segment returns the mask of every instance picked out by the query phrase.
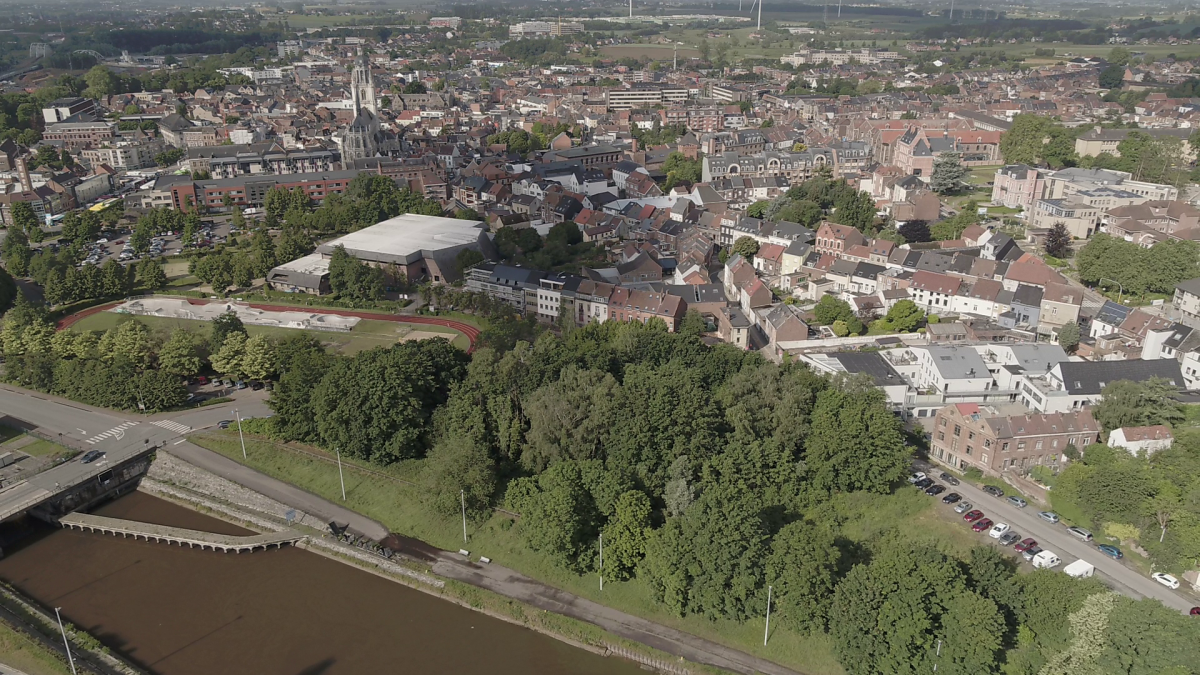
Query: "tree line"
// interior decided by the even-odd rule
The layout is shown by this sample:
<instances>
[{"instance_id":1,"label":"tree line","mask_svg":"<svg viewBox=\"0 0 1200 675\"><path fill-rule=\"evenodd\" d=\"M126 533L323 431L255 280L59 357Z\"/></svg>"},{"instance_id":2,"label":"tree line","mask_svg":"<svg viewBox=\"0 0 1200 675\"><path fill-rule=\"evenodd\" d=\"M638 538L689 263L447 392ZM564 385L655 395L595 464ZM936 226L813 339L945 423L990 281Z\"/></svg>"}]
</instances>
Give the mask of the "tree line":
<instances>
[{"instance_id":1,"label":"tree line","mask_svg":"<svg viewBox=\"0 0 1200 675\"><path fill-rule=\"evenodd\" d=\"M1114 281L1120 284L1126 294L1173 293L1176 285L1182 281L1200 276L1200 248L1195 242L1168 240L1147 248L1101 233L1092 237L1075 257L1081 281L1090 284L1110 284Z\"/></svg>"}]
</instances>

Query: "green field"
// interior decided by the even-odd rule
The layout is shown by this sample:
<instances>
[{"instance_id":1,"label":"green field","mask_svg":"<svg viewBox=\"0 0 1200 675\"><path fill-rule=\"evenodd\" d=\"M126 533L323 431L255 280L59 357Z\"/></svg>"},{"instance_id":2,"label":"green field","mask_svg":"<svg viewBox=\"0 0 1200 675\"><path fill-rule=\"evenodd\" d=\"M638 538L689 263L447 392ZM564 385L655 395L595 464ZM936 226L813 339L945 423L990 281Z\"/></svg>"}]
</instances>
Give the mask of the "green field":
<instances>
[{"instance_id":1,"label":"green field","mask_svg":"<svg viewBox=\"0 0 1200 675\"><path fill-rule=\"evenodd\" d=\"M762 646L762 624L713 621L700 617L679 618L663 611L640 580L607 583L601 595L594 576L579 576L554 565L544 557L527 549L507 516L498 513L485 522L469 526L471 550L559 588L645 618L788 665L808 675L841 675L844 671L834 658L832 641L826 636L807 637L784 631L775 632L768 647ZM462 547L461 520L431 514L422 503L421 462L411 461L384 468L344 460L347 506L383 523L392 531L412 536L451 551ZM841 534L858 542L896 534L907 539L929 543L960 554L981 542L966 529L933 506L935 501L913 490L903 490L896 495L884 496L861 493L845 495L831 505L842 517ZM227 431L192 435L191 441L332 501L341 501L337 467L332 461L290 450L274 442L247 437L248 461L243 459L236 435ZM325 455L320 449L304 448L308 452Z\"/></svg>"},{"instance_id":2,"label":"green field","mask_svg":"<svg viewBox=\"0 0 1200 675\"><path fill-rule=\"evenodd\" d=\"M365 319L360 321L350 332L308 331L297 329L245 325L249 335L263 334L276 339L284 339L300 332L308 333L323 343L330 349L345 354L352 354L379 346L388 346L406 338L415 339L433 333L444 335L460 348L467 349L470 345L466 336L450 328ZM137 319L155 331L168 333L180 327L204 334L210 330L209 321L128 315L105 311L84 318L70 328L76 331L104 331L126 321Z\"/></svg>"}]
</instances>

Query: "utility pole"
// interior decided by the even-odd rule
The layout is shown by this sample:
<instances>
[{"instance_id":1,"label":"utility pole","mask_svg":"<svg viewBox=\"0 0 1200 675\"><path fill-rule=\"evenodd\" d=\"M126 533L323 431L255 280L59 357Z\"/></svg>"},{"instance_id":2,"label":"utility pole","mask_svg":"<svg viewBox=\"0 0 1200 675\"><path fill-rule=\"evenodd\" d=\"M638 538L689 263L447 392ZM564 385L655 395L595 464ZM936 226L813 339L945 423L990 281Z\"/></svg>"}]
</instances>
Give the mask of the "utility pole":
<instances>
[{"instance_id":1,"label":"utility pole","mask_svg":"<svg viewBox=\"0 0 1200 675\"><path fill-rule=\"evenodd\" d=\"M953 21L953 15L955 0L952 0L952 2L950 10L949 19L950 23L954 22Z\"/></svg>"},{"instance_id":2,"label":"utility pole","mask_svg":"<svg viewBox=\"0 0 1200 675\"><path fill-rule=\"evenodd\" d=\"M839 0L837 17L840 19L842 10L842 0Z\"/></svg>"},{"instance_id":3,"label":"utility pole","mask_svg":"<svg viewBox=\"0 0 1200 675\"><path fill-rule=\"evenodd\" d=\"M768 594L766 614L766 624L764 634L764 646L767 645L769 634L769 624L770 610L772 590L772 586L769 585L768 590Z\"/></svg>"},{"instance_id":4,"label":"utility pole","mask_svg":"<svg viewBox=\"0 0 1200 675\"><path fill-rule=\"evenodd\" d=\"M243 453L244 460L248 459L247 458L246 447L245 448L244 438L240 416L238 409L234 409L235 417L237 420L240 440Z\"/></svg>"},{"instance_id":5,"label":"utility pole","mask_svg":"<svg viewBox=\"0 0 1200 675\"><path fill-rule=\"evenodd\" d=\"M942 641L943 640L939 639L936 651L936 658L940 660L940 650L942 645ZM932 670L936 673L938 664L935 662Z\"/></svg>"},{"instance_id":6,"label":"utility pole","mask_svg":"<svg viewBox=\"0 0 1200 675\"><path fill-rule=\"evenodd\" d=\"M629 18L633 18L633 0L629 0Z\"/></svg>"},{"instance_id":7,"label":"utility pole","mask_svg":"<svg viewBox=\"0 0 1200 675\"><path fill-rule=\"evenodd\" d=\"M600 591L603 591L603 548L602 531L599 536L599 565L600 587Z\"/></svg>"},{"instance_id":8,"label":"utility pole","mask_svg":"<svg viewBox=\"0 0 1200 675\"><path fill-rule=\"evenodd\" d=\"M468 542L467 541L466 516L465 518L465 489L460 491L460 498L462 506L462 514L463 536L464 543Z\"/></svg>"},{"instance_id":9,"label":"utility pole","mask_svg":"<svg viewBox=\"0 0 1200 675\"><path fill-rule=\"evenodd\" d=\"M66 650L73 675L77 675L76 669L71 651L69 642L65 633L65 629L61 617L60 608L56 607L55 610L60 629L64 642L64 646Z\"/></svg>"},{"instance_id":10,"label":"utility pole","mask_svg":"<svg viewBox=\"0 0 1200 675\"><path fill-rule=\"evenodd\" d=\"M341 460L340 457L340 449L334 449L337 455L339 474L339 479L341 487L342 497L343 501L346 501L346 496L344 484L344 480Z\"/></svg>"},{"instance_id":11,"label":"utility pole","mask_svg":"<svg viewBox=\"0 0 1200 675\"><path fill-rule=\"evenodd\" d=\"M758 5L757 30L761 31L761 24L763 0L759 0Z\"/></svg>"}]
</instances>

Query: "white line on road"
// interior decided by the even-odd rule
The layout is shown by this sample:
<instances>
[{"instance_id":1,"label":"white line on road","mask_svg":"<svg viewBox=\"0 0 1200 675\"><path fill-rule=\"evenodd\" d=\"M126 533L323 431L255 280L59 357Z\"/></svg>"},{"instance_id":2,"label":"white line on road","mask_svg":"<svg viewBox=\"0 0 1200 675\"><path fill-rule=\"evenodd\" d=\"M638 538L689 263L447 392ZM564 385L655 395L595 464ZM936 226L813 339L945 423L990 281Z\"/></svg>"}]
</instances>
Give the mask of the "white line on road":
<instances>
[{"instance_id":1,"label":"white line on road","mask_svg":"<svg viewBox=\"0 0 1200 675\"><path fill-rule=\"evenodd\" d=\"M187 441L187 439L181 439L172 444L174 445L178 445L182 443Z\"/></svg>"}]
</instances>

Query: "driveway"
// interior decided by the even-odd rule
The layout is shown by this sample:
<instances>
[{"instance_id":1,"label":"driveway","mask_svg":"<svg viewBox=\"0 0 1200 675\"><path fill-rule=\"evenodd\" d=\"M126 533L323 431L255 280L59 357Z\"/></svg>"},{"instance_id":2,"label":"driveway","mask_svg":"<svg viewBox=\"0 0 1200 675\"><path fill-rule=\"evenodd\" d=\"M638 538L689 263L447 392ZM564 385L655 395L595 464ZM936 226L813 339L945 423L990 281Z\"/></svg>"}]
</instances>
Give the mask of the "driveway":
<instances>
[{"instance_id":1,"label":"driveway","mask_svg":"<svg viewBox=\"0 0 1200 675\"><path fill-rule=\"evenodd\" d=\"M1094 565L1097 573L1115 590L1125 595L1138 599L1147 597L1161 600L1166 606L1185 612L1194 606L1200 605L1200 599L1189 597L1178 591L1172 591L1132 568L1099 552L1094 545L1082 541L1069 534L1064 524L1052 525L1038 517L1039 508L1032 504L1021 510L1007 501L1007 496L1017 493L1013 488L1006 489L1005 497L997 498L985 493L978 487L964 479L959 486L947 486L949 491L957 492L995 522L1008 523L1019 535L1037 540L1040 547L1055 552L1063 561L1058 570L1077 559L1082 559ZM945 469L935 466L925 465L921 470L926 472L939 483L945 483L935 478ZM951 510L951 506L942 504L939 497L929 497L937 501L937 508ZM980 534L980 543L994 543L986 534Z\"/></svg>"}]
</instances>

